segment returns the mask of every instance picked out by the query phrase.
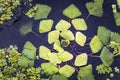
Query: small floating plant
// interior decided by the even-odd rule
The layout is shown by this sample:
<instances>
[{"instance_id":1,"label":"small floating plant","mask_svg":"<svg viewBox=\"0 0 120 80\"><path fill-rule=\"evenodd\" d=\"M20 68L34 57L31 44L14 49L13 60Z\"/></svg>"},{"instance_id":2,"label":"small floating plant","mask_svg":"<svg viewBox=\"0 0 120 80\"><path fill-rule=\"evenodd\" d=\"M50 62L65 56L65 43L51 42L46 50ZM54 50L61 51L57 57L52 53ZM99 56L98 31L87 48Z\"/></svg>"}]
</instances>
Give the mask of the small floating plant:
<instances>
[{"instance_id":1,"label":"small floating plant","mask_svg":"<svg viewBox=\"0 0 120 80\"><path fill-rule=\"evenodd\" d=\"M1 49L0 50L0 79L3 80L70 80L70 78L76 71L77 75L77 77L76 75L77 80L95 80L95 78L93 72L93 64L88 63L88 59L89 57L94 58L98 58L101 60L101 64L97 65L95 70L96 70L98 74L102 75L103 74L109 74L109 77L105 79L107 80L111 80L109 79L113 77L116 75L112 72L115 72L119 74L120 72L119 68L117 66L113 68L111 66L114 61L116 57L120 55L120 34L112 31L108 29L103 26L98 26L97 33L96 35L95 35L91 38L85 35L84 32L90 27L88 26L87 25L86 20L88 16L93 15L98 17L102 17L103 15L103 4L104 0L93 0L95 1L86 3L86 8L88 9L89 15L84 19L79 17L83 14L82 13L76 5L72 4L63 10L63 15L70 19L70 21L65 20L63 19L59 20L57 24L55 24L53 19L49 19L47 18L52 9L51 7L44 4L37 4L25 13L26 16L35 20L40 20L38 28L38 33L32 30L33 24L33 22L30 22L26 23L20 27L19 31L23 36L29 34L27 33L32 33L39 38L47 43L51 47L47 47L47 46L42 44L37 47L31 42L27 41L24 46L22 51L19 51L17 47L15 46L10 46L9 48ZM115 19L116 25L119 26L119 15L116 9L117 9L116 4L112 5L114 17ZM35 60L42 60L43 62L39 64L39 68L35 66ZM47 34L47 40L40 36L46 34ZM75 46L77 45L77 49L85 49L82 51L76 50ZM89 50L90 54L84 50ZM117 0L118 2L118 8L119 6L119 0ZM48 78L44 78L44 75L48 76L46 77ZM3 23L4 22L0 20L2 25ZM8 2L4 4L9 4L9 2ZM74 29L75 31L71 30Z\"/></svg>"}]
</instances>

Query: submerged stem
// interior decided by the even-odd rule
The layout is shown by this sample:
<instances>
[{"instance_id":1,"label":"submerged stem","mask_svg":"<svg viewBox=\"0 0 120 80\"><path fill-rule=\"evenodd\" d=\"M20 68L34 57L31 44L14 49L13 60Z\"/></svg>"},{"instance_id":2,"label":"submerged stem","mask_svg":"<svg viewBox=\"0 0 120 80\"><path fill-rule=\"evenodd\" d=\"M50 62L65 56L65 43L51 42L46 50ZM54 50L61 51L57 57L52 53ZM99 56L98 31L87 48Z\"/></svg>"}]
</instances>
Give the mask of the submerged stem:
<instances>
[{"instance_id":1,"label":"submerged stem","mask_svg":"<svg viewBox=\"0 0 120 80\"><path fill-rule=\"evenodd\" d=\"M85 18L86 21L90 16L90 14L86 16L88 17Z\"/></svg>"}]
</instances>

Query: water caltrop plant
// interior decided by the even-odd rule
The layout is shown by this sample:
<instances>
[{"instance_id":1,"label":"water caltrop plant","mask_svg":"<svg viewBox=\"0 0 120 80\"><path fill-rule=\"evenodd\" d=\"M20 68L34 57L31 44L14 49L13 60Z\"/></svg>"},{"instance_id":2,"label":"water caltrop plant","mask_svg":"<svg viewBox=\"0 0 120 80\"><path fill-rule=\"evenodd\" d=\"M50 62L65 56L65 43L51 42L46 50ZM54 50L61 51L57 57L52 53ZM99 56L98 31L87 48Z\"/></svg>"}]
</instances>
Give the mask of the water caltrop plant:
<instances>
[{"instance_id":1,"label":"water caltrop plant","mask_svg":"<svg viewBox=\"0 0 120 80\"><path fill-rule=\"evenodd\" d=\"M71 4L67 7L62 12L64 16L70 19L70 21L68 21L63 19L59 20L55 25L55 21L52 19L48 19L49 14L52 10L53 9L49 6L41 4L36 4L36 5L26 12L25 15L34 20L39 20L38 29L39 34L32 30L33 26L33 22L31 21L26 23L20 27L19 31L22 36L29 34L27 33L32 33L39 38L47 43L51 47L47 47L47 46L42 44L37 47L30 40L25 43L22 51L19 51L16 46L10 46L9 48L1 49L0 50L0 79L3 80L70 80L70 77L77 73L76 77L77 79L78 80L95 80L95 77L92 70L96 70L98 74L109 74L111 79L114 75L113 72L120 73L119 69L117 66L113 69L111 66L114 61L117 58L115 57L120 55L120 34L112 31L103 26L98 26L98 28L95 35L91 38L90 38L84 34L86 33L84 33L89 27L87 24L85 19L80 17L82 13L76 5L72 4ZM93 0L93 2L90 2L86 3L86 7L89 13L89 14L86 19L91 15L101 18L103 15L103 6L104 0ZM93 69L93 64L88 63L89 57L96 58L94 57L99 58L100 61L101 59L101 63L95 67L97 69ZM117 26L119 26L119 18L118 20L119 15L116 11L116 7L114 4L112 7L115 20ZM88 44L90 51L89 53L85 51L83 52L78 52L74 49L76 44L79 47L76 49L80 49L84 47L87 51L86 44L87 46ZM38 60L43 61L39 64L39 68L35 66L35 61L36 61ZM47 34L47 39L42 38L40 35L45 35L43 34ZM107 78L106 78L106 80L111 80ZM119 5L119 0L118 1L118 7ZM74 29L75 31L72 30ZM87 40L90 39L89 41ZM48 77L43 77L46 76Z\"/></svg>"}]
</instances>

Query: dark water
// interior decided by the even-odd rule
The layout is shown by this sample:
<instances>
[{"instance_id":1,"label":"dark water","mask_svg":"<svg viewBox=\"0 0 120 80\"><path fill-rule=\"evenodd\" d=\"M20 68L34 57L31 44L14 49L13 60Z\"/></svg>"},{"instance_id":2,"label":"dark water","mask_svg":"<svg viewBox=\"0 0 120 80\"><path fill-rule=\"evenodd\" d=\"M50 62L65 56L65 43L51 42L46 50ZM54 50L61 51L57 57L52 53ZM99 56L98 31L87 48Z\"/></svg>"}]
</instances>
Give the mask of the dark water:
<instances>
[{"instance_id":1,"label":"dark water","mask_svg":"<svg viewBox=\"0 0 120 80\"><path fill-rule=\"evenodd\" d=\"M43 45L50 47L47 42L42 39L43 38L45 39L47 39L47 34L42 35L38 33L38 25L40 20L35 21L31 19L30 19L22 14L19 19L19 20L14 23L10 25L1 26L5 28L0 31L0 48L5 48L10 46L8 45L17 45L20 51L22 51L22 47L23 47L25 42L27 41L31 41L36 47L40 47L38 46ZM86 21L86 22L88 26L88 30L84 32L83 32L86 36L91 38L92 37L96 34L98 26L104 26L109 29L116 32L120 33L120 27L116 27L113 17L112 8L111 9L111 4L116 3L116 0L105 0L104 3L103 10L104 8L104 14L102 18L96 17L94 16L90 16ZM53 19L55 23L54 22L54 27L58 21L62 19L68 20L70 19L62 15L62 11L68 6L73 3L74 4L79 8L82 13L82 17L81 15L80 17L85 19L87 17L88 13L88 12L85 6L85 3L93 0L34 0L33 3L33 5L37 3L40 3L48 5L52 7L52 11L49 15L48 17L49 19ZM21 36L19 32L19 29L22 23L23 24L29 22L29 21L33 21L33 31L39 34L42 38L41 38L39 38L33 34L31 33L30 33L25 36ZM95 77L95 80L105 80L107 76L109 79L109 75L98 75L96 71L95 70L95 66L101 63L99 58L89 58L89 62L91 65L92 63L94 68L93 73ZM112 63L112 67L117 66L120 68L120 57L117 57L113 64ZM111 80L120 80L120 74L115 74L115 77L111 78ZM71 77L70 80L76 80L76 76L77 74L75 72L74 76ZM40 61L35 61L35 65L38 66L42 62ZM81 51L79 47L76 44L75 48L79 51ZM24 6L21 6L21 9L24 10ZM83 51L87 50L88 49L83 49Z\"/></svg>"}]
</instances>

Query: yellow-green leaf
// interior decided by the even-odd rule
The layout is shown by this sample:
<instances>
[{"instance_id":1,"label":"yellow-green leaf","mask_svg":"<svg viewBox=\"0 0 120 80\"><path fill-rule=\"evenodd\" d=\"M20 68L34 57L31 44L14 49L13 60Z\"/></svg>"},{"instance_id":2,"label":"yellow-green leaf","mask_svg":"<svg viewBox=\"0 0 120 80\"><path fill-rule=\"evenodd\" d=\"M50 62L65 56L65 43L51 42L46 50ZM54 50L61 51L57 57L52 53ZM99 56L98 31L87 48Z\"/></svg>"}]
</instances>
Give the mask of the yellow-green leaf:
<instances>
[{"instance_id":1,"label":"yellow-green leaf","mask_svg":"<svg viewBox=\"0 0 120 80\"><path fill-rule=\"evenodd\" d=\"M65 62L70 60L73 59L73 55L67 51L63 51L65 52L58 53L58 57L61 61Z\"/></svg>"},{"instance_id":2,"label":"yellow-green leaf","mask_svg":"<svg viewBox=\"0 0 120 80\"><path fill-rule=\"evenodd\" d=\"M59 37L60 32L58 30L54 30L48 33L48 43L51 44L60 38Z\"/></svg>"},{"instance_id":3,"label":"yellow-green leaf","mask_svg":"<svg viewBox=\"0 0 120 80\"><path fill-rule=\"evenodd\" d=\"M71 26L72 25L68 22L62 19L63 20L60 20L57 24L55 28L60 31L68 30Z\"/></svg>"},{"instance_id":4,"label":"yellow-green leaf","mask_svg":"<svg viewBox=\"0 0 120 80\"><path fill-rule=\"evenodd\" d=\"M75 19L73 19L72 22L73 25L76 30L84 30L82 31L87 30L87 25L84 20L85 19L79 18Z\"/></svg>"},{"instance_id":5,"label":"yellow-green leaf","mask_svg":"<svg viewBox=\"0 0 120 80\"><path fill-rule=\"evenodd\" d=\"M88 56L86 53L83 53L81 54L76 57L74 65L77 66L83 66L87 64Z\"/></svg>"},{"instance_id":6,"label":"yellow-green leaf","mask_svg":"<svg viewBox=\"0 0 120 80\"><path fill-rule=\"evenodd\" d=\"M51 7L47 6L48 5L36 4L37 8L34 18L35 20L44 19L42 18L47 18L51 10Z\"/></svg>"},{"instance_id":7,"label":"yellow-green leaf","mask_svg":"<svg viewBox=\"0 0 120 80\"><path fill-rule=\"evenodd\" d=\"M75 38L76 43L80 45L80 46L84 46L86 42L86 37L83 33L79 32L77 32Z\"/></svg>"},{"instance_id":8,"label":"yellow-green leaf","mask_svg":"<svg viewBox=\"0 0 120 80\"><path fill-rule=\"evenodd\" d=\"M61 59L60 61L57 55L57 53L51 53L47 56L49 56L49 61L54 64L60 64L61 63Z\"/></svg>"},{"instance_id":9,"label":"yellow-green leaf","mask_svg":"<svg viewBox=\"0 0 120 80\"><path fill-rule=\"evenodd\" d=\"M67 7L67 8L63 10L63 15L67 16L69 18L75 18L81 15L81 13L79 9L73 4L71 4L71 5Z\"/></svg>"},{"instance_id":10,"label":"yellow-green leaf","mask_svg":"<svg viewBox=\"0 0 120 80\"><path fill-rule=\"evenodd\" d=\"M98 52L102 47L103 45L98 36L95 35L90 42L90 47L92 51L93 54Z\"/></svg>"},{"instance_id":11,"label":"yellow-green leaf","mask_svg":"<svg viewBox=\"0 0 120 80\"><path fill-rule=\"evenodd\" d=\"M47 56L51 53L50 49L49 49L46 47L42 45L39 47L39 57L46 60L49 60L49 56Z\"/></svg>"},{"instance_id":12,"label":"yellow-green leaf","mask_svg":"<svg viewBox=\"0 0 120 80\"><path fill-rule=\"evenodd\" d=\"M36 47L29 41L27 41L24 46L22 53L23 55L30 59L35 59L36 55Z\"/></svg>"},{"instance_id":13,"label":"yellow-green leaf","mask_svg":"<svg viewBox=\"0 0 120 80\"><path fill-rule=\"evenodd\" d=\"M53 47L56 51L61 52L63 52L65 50L61 47L60 42L59 40L56 40L54 43Z\"/></svg>"},{"instance_id":14,"label":"yellow-green leaf","mask_svg":"<svg viewBox=\"0 0 120 80\"><path fill-rule=\"evenodd\" d=\"M72 76L72 75L75 71L75 70L72 66L68 65L65 65L59 69L59 73L64 76L68 77Z\"/></svg>"},{"instance_id":15,"label":"yellow-green leaf","mask_svg":"<svg viewBox=\"0 0 120 80\"><path fill-rule=\"evenodd\" d=\"M42 63L41 66L42 70L46 73L44 74L51 75L57 73L59 70L56 65L53 64L48 62L49 63Z\"/></svg>"},{"instance_id":16,"label":"yellow-green leaf","mask_svg":"<svg viewBox=\"0 0 120 80\"><path fill-rule=\"evenodd\" d=\"M63 31L60 33L60 36L67 40L74 40L74 34L71 32L73 31L67 30Z\"/></svg>"},{"instance_id":17,"label":"yellow-green leaf","mask_svg":"<svg viewBox=\"0 0 120 80\"><path fill-rule=\"evenodd\" d=\"M41 33L45 33L50 31L53 25L54 21L51 19L46 19L48 20L44 20L40 21L39 26L39 32Z\"/></svg>"}]
</instances>

